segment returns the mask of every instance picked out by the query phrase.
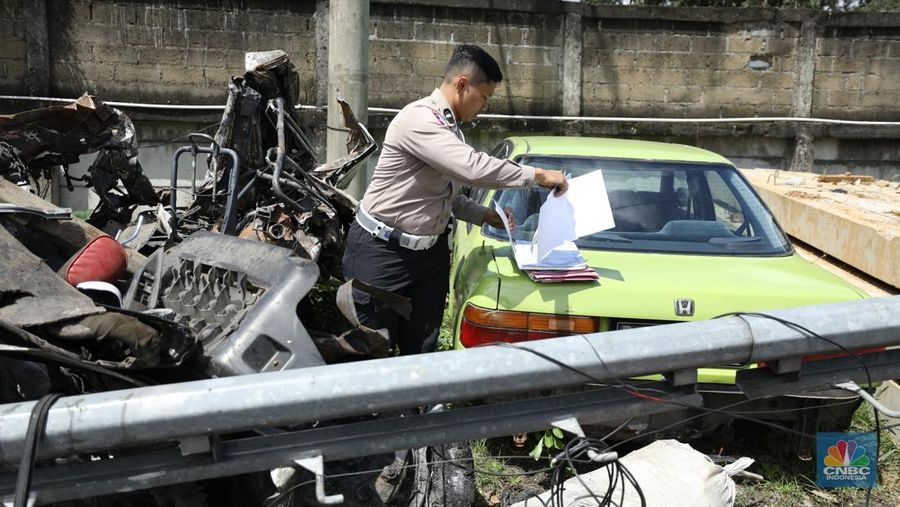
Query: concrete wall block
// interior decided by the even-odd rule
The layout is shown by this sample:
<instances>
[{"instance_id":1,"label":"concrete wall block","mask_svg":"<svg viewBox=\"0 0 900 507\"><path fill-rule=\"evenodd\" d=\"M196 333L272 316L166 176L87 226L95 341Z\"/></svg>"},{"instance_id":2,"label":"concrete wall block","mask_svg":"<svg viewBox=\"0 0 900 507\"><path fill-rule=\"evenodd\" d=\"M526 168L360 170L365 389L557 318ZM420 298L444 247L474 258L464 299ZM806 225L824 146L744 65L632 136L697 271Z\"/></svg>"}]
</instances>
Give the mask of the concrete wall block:
<instances>
[{"instance_id":1,"label":"concrete wall block","mask_svg":"<svg viewBox=\"0 0 900 507\"><path fill-rule=\"evenodd\" d=\"M814 85L815 89L824 91L833 90L843 90L847 89L847 75L840 73L829 73L815 76Z\"/></svg>"},{"instance_id":2,"label":"concrete wall block","mask_svg":"<svg viewBox=\"0 0 900 507\"><path fill-rule=\"evenodd\" d=\"M66 82L76 88L81 88L87 82L100 84L104 88L106 84L115 80L117 64L105 64L90 62L80 62L69 60L58 60L50 59L50 68L51 80L57 82ZM80 91L95 91L86 88Z\"/></svg>"},{"instance_id":3,"label":"concrete wall block","mask_svg":"<svg viewBox=\"0 0 900 507\"><path fill-rule=\"evenodd\" d=\"M161 79L160 70L158 65L126 64L119 64L115 66L115 81L122 84L129 83L160 83ZM99 79L92 75L92 79Z\"/></svg>"},{"instance_id":4,"label":"concrete wall block","mask_svg":"<svg viewBox=\"0 0 900 507\"><path fill-rule=\"evenodd\" d=\"M760 73L756 71L748 70L742 71L726 71L719 73L720 81L722 86L743 88L756 87L760 85Z\"/></svg>"},{"instance_id":5,"label":"concrete wall block","mask_svg":"<svg viewBox=\"0 0 900 507\"><path fill-rule=\"evenodd\" d=\"M241 49L250 50L247 41L247 32L222 31L216 30L206 31L207 47L211 49Z\"/></svg>"},{"instance_id":6,"label":"concrete wall block","mask_svg":"<svg viewBox=\"0 0 900 507\"><path fill-rule=\"evenodd\" d=\"M186 54L187 50L180 48L142 48L137 59L132 61L142 64L157 64L186 66Z\"/></svg>"},{"instance_id":7,"label":"concrete wall block","mask_svg":"<svg viewBox=\"0 0 900 507\"><path fill-rule=\"evenodd\" d=\"M669 86L685 86L691 84L696 84L694 77L699 74L688 70L676 69L660 69L652 72L649 77L651 83Z\"/></svg>"},{"instance_id":8,"label":"concrete wall block","mask_svg":"<svg viewBox=\"0 0 900 507\"><path fill-rule=\"evenodd\" d=\"M531 46L560 47L562 46L562 32L558 29L540 29L526 28L524 31L524 37L523 44Z\"/></svg>"},{"instance_id":9,"label":"concrete wall block","mask_svg":"<svg viewBox=\"0 0 900 507\"><path fill-rule=\"evenodd\" d=\"M765 105L770 103L773 95L771 90L764 88L754 87L756 88L732 88L730 89L734 94L737 103L747 105Z\"/></svg>"},{"instance_id":10,"label":"concrete wall block","mask_svg":"<svg viewBox=\"0 0 900 507\"><path fill-rule=\"evenodd\" d=\"M2 54L4 58L20 58L24 59L26 52L26 45L24 39L14 38L5 38L0 40L0 48L2 48Z\"/></svg>"},{"instance_id":11,"label":"concrete wall block","mask_svg":"<svg viewBox=\"0 0 900 507\"><path fill-rule=\"evenodd\" d=\"M596 83L615 83L619 82L618 75L618 68L611 66L591 66L582 69L582 78L583 82Z\"/></svg>"},{"instance_id":12,"label":"concrete wall block","mask_svg":"<svg viewBox=\"0 0 900 507\"><path fill-rule=\"evenodd\" d=\"M106 27L90 27L93 28L101 28L100 31L104 32L116 33L119 40L107 40L111 44L115 44L119 43L134 46L140 46L161 47L166 45L162 43L162 28L154 26L128 25L122 30L111 30ZM92 41L97 40L104 40L104 36L86 36L78 34L80 40Z\"/></svg>"},{"instance_id":13,"label":"concrete wall block","mask_svg":"<svg viewBox=\"0 0 900 507\"><path fill-rule=\"evenodd\" d=\"M895 111L900 111L900 104L898 104L898 97L896 92L892 93L887 91L878 91L874 92L867 92L862 95L862 105L865 107L871 107L886 108Z\"/></svg>"},{"instance_id":14,"label":"concrete wall block","mask_svg":"<svg viewBox=\"0 0 900 507\"><path fill-rule=\"evenodd\" d=\"M370 61L377 60L384 58L398 58L402 55L400 50L402 45L392 43L382 42L376 41L370 41L369 54Z\"/></svg>"},{"instance_id":15,"label":"concrete wall block","mask_svg":"<svg viewBox=\"0 0 900 507\"><path fill-rule=\"evenodd\" d=\"M224 96L224 90L231 81L232 77L243 75L243 65L238 66L220 67L208 67L202 68L202 73L200 68L191 68L192 71L203 76L205 86L218 95Z\"/></svg>"},{"instance_id":16,"label":"concrete wall block","mask_svg":"<svg viewBox=\"0 0 900 507\"><path fill-rule=\"evenodd\" d=\"M743 92L743 90L732 87L717 87L715 88L707 88L702 90L702 103L709 104L726 105L739 103L739 97Z\"/></svg>"},{"instance_id":17,"label":"concrete wall block","mask_svg":"<svg viewBox=\"0 0 900 507\"><path fill-rule=\"evenodd\" d=\"M510 47L506 55L507 62L512 63L536 64L553 65L558 64L562 59L561 49L555 48L529 47L518 46Z\"/></svg>"},{"instance_id":18,"label":"concrete wall block","mask_svg":"<svg viewBox=\"0 0 900 507\"><path fill-rule=\"evenodd\" d=\"M701 74L705 71L710 71L714 69L713 60L714 56L701 53L675 53L673 54L659 54L665 58L656 59L662 63L657 67L672 69L698 69Z\"/></svg>"},{"instance_id":19,"label":"concrete wall block","mask_svg":"<svg viewBox=\"0 0 900 507\"><path fill-rule=\"evenodd\" d=\"M720 54L726 51L727 40L725 37L717 36L693 36L691 40L690 50L695 53L709 53Z\"/></svg>"},{"instance_id":20,"label":"concrete wall block","mask_svg":"<svg viewBox=\"0 0 900 507\"><path fill-rule=\"evenodd\" d=\"M384 58L370 63L370 73L374 75L383 75L387 74L400 75L405 75L409 76L413 74L414 70L414 60L408 59L402 59ZM376 80L370 78L370 84Z\"/></svg>"},{"instance_id":21,"label":"concrete wall block","mask_svg":"<svg viewBox=\"0 0 900 507\"><path fill-rule=\"evenodd\" d=\"M518 64L508 66L502 70L506 79L515 80L525 80L548 81L561 79L561 67L557 65L537 65Z\"/></svg>"},{"instance_id":22,"label":"concrete wall block","mask_svg":"<svg viewBox=\"0 0 900 507\"><path fill-rule=\"evenodd\" d=\"M488 31L489 38L488 41L494 44L511 45L519 45L525 43L525 29L513 26L489 26ZM471 28L470 32L475 33L484 34L483 28L477 25L469 28ZM459 42L465 42L467 39L453 39Z\"/></svg>"},{"instance_id":23,"label":"concrete wall block","mask_svg":"<svg viewBox=\"0 0 900 507\"><path fill-rule=\"evenodd\" d=\"M488 27L475 25L453 25L453 28L450 41L456 44L463 43L470 43L483 45L491 41L491 37L493 36L493 43L497 44L499 40L495 35L492 35ZM518 43L520 41L511 42L503 40L503 44Z\"/></svg>"},{"instance_id":24,"label":"concrete wall block","mask_svg":"<svg viewBox=\"0 0 900 507\"><path fill-rule=\"evenodd\" d=\"M4 20L21 19L21 2L26 0L6 0L0 4L0 19Z\"/></svg>"},{"instance_id":25,"label":"concrete wall block","mask_svg":"<svg viewBox=\"0 0 900 507\"><path fill-rule=\"evenodd\" d=\"M747 69L750 59L748 55L744 54L727 54L719 58L713 60L716 69L723 70L738 70Z\"/></svg>"},{"instance_id":26,"label":"concrete wall block","mask_svg":"<svg viewBox=\"0 0 900 507\"><path fill-rule=\"evenodd\" d=\"M90 22L115 26L120 26L128 24L135 24L138 20L138 8L133 5L96 2L91 2L87 4ZM78 6L79 2L70 2L73 11L78 12L84 10L85 4Z\"/></svg>"},{"instance_id":27,"label":"concrete wall block","mask_svg":"<svg viewBox=\"0 0 900 507\"><path fill-rule=\"evenodd\" d=\"M8 59L4 59L3 62L4 62L5 76L11 78L20 79L24 79L26 71L26 65L24 60Z\"/></svg>"},{"instance_id":28,"label":"concrete wall block","mask_svg":"<svg viewBox=\"0 0 900 507\"><path fill-rule=\"evenodd\" d=\"M857 39L852 41L851 46L851 56L855 58L866 57L883 57L888 56L888 48L886 41L873 39L867 40L861 40Z\"/></svg>"},{"instance_id":29,"label":"concrete wall block","mask_svg":"<svg viewBox=\"0 0 900 507\"><path fill-rule=\"evenodd\" d=\"M831 60L830 64L830 68L833 72L856 73L862 73L866 72L868 64L867 59L861 58L824 57L823 60Z\"/></svg>"},{"instance_id":30,"label":"concrete wall block","mask_svg":"<svg viewBox=\"0 0 900 507\"><path fill-rule=\"evenodd\" d=\"M726 51L733 53L746 53L755 54L764 52L767 38L757 37L744 37L731 35L726 38Z\"/></svg>"},{"instance_id":31,"label":"concrete wall block","mask_svg":"<svg viewBox=\"0 0 900 507\"><path fill-rule=\"evenodd\" d=\"M691 47L692 37L685 35L669 35L663 34L658 36L657 35L655 49L665 52L691 52Z\"/></svg>"},{"instance_id":32,"label":"concrete wall block","mask_svg":"<svg viewBox=\"0 0 900 507\"><path fill-rule=\"evenodd\" d=\"M628 98L629 101L662 102L664 101L667 88L659 85L644 83L646 84L631 86Z\"/></svg>"},{"instance_id":33,"label":"concrete wall block","mask_svg":"<svg viewBox=\"0 0 900 507\"><path fill-rule=\"evenodd\" d=\"M159 65L160 73L160 82L170 84L197 85L207 85L204 73L200 68L188 67L180 65Z\"/></svg>"},{"instance_id":34,"label":"concrete wall block","mask_svg":"<svg viewBox=\"0 0 900 507\"><path fill-rule=\"evenodd\" d=\"M391 19L378 18L374 20L374 33L377 39L399 39L408 40L413 38L414 34L414 24L404 21L399 21Z\"/></svg>"},{"instance_id":35,"label":"concrete wall block","mask_svg":"<svg viewBox=\"0 0 900 507\"><path fill-rule=\"evenodd\" d=\"M665 102L670 103L697 103L700 101L702 93L702 88L695 86L674 86L666 88Z\"/></svg>"},{"instance_id":36,"label":"concrete wall block","mask_svg":"<svg viewBox=\"0 0 900 507\"><path fill-rule=\"evenodd\" d=\"M766 71L768 72L757 72L759 79L759 86L775 89L789 89L794 86L795 78L795 74L790 72Z\"/></svg>"},{"instance_id":37,"label":"concrete wall block","mask_svg":"<svg viewBox=\"0 0 900 507\"><path fill-rule=\"evenodd\" d=\"M24 39L24 28L21 27L21 21L5 20L0 20L0 42L9 39ZM0 46L1 48L6 46Z\"/></svg>"},{"instance_id":38,"label":"concrete wall block","mask_svg":"<svg viewBox=\"0 0 900 507\"><path fill-rule=\"evenodd\" d=\"M498 90L502 87L505 96L512 97L537 97L542 95L542 83L538 81L522 80L511 81L508 83L505 82L498 86Z\"/></svg>"},{"instance_id":39,"label":"concrete wall block","mask_svg":"<svg viewBox=\"0 0 900 507\"><path fill-rule=\"evenodd\" d=\"M592 49L614 49L618 47L617 42L618 35L608 32L585 28L583 35L583 47L585 50Z\"/></svg>"},{"instance_id":40,"label":"concrete wall block","mask_svg":"<svg viewBox=\"0 0 900 507\"><path fill-rule=\"evenodd\" d=\"M865 89L866 78L870 76L868 76L850 74L846 76L847 80L847 89L854 91L861 91ZM900 80L891 80L899 85L900 85ZM877 80L882 81L880 78Z\"/></svg>"},{"instance_id":41,"label":"concrete wall block","mask_svg":"<svg viewBox=\"0 0 900 507\"><path fill-rule=\"evenodd\" d=\"M628 99L630 91L630 87L626 85L600 85L591 83L584 86L583 91L585 110L588 111L588 105L596 102L617 103L623 103Z\"/></svg>"},{"instance_id":42,"label":"concrete wall block","mask_svg":"<svg viewBox=\"0 0 900 507\"><path fill-rule=\"evenodd\" d=\"M790 89L773 89L771 99L770 97L769 103L774 106L783 106L785 113L785 115L789 115L791 107L793 103L793 95Z\"/></svg>"},{"instance_id":43,"label":"concrete wall block","mask_svg":"<svg viewBox=\"0 0 900 507\"><path fill-rule=\"evenodd\" d=\"M132 63L136 64L141 63L159 63L157 62L146 62L142 57L142 53L138 47L133 46L111 45L103 44L101 40L92 45L93 61L100 63ZM148 52L152 54L154 51Z\"/></svg>"},{"instance_id":44,"label":"concrete wall block","mask_svg":"<svg viewBox=\"0 0 900 507\"><path fill-rule=\"evenodd\" d=\"M280 49L283 50L288 47L291 37L284 34L274 33L245 32L246 48L247 51L264 51Z\"/></svg>"},{"instance_id":45,"label":"concrete wall block","mask_svg":"<svg viewBox=\"0 0 900 507\"><path fill-rule=\"evenodd\" d=\"M614 51L609 51L602 55L604 57L598 62L604 65L610 65L618 67L636 66L638 53L636 51L628 50L612 50Z\"/></svg>"},{"instance_id":46,"label":"concrete wall block","mask_svg":"<svg viewBox=\"0 0 900 507\"><path fill-rule=\"evenodd\" d=\"M221 30L224 24L224 17L222 12L218 10L196 9L184 9L183 14L184 26L178 28L187 28L209 30ZM248 14L248 18L253 16Z\"/></svg>"},{"instance_id":47,"label":"concrete wall block","mask_svg":"<svg viewBox=\"0 0 900 507\"><path fill-rule=\"evenodd\" d=\"M798 39L790 38L773 38L766 41L765 53L772 55L792 55L798 50Z\"/></svg>"},{"instance_id":48,"label":"concrete wall block","mask_svg":"<svg viewBox=\"0 0 900 507\"><path fill-rule=\"evenodd\" d=\"M636 85L641 86L649 84L659 84L654 78L655 69L635 67L622 67L616 69L616 76L617 82L624 84Z\"/></svg>"},{"instance_id":49,"label":"concrete wall block","mask_svg":"<svg viewBox=\"0 0 900 507\"><path fill-rule=\"evenodd\" d=\"M413 73L417 76L422 76L443 77L446 69L446 62L435 60L417 60L413 62Z\"/></svg>"},{"instance_id":50,"label":"concrete wall block","mask_svg":"<svg viewBox=\"0 0 900 507\"><path fill-rule=\"evenodd\" d=\"M819 56L842 56L849 55L852 42L853 41L841 38L818 38L817 43L816 54Z\"/></svg>"},{"instance_id":51,"label":"concrete wall block","mask_svg":"<svg viewBox=\"0 0 900 507\"><path fill-rule=\"evenodd\" d=\"M417 22L413 24L412 36L415 40L422 41L436 41L434 40L448 41L452 40L453 34L453 29L459 25L439 23L431 23Z\"/></svg>"},{"instance_id":52,"label":"concrete wall block","mask_svg":"<svg viewBox=\"0 0 900 507\"><path fill-rule=\"evenodd\" d=\"M874 74L879 75L888 80L900 78L900 57L893 57L891 58L870 58L867 70L868 74Z\"/></svg>"}]
</instances>

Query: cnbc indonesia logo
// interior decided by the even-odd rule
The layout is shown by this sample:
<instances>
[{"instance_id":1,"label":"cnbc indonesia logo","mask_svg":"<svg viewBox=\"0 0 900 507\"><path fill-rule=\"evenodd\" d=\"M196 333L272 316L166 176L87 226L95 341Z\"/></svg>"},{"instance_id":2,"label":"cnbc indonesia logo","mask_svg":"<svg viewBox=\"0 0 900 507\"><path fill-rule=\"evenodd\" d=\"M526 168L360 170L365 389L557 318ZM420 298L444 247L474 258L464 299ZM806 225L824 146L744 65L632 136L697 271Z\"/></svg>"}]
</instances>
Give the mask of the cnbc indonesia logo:
<instances>
[{"instance_id":1,"label":"cnbc indonesia logo","mask_svg":"<svg viewBox=\"0 0 900 507\"><path fill-rule=\"evenodd\" d=\"M828 447L828 453L824 458L822 472L826 480L831 481L868 481L871 473L870 460L865 448L852 439L848 440L840 439L835 444Z\"/></svg>"},{"instance_id":2,"label":"cnbc indonesia logo","mask_svg":"<svg viewBox=\"0 0 900 507\"><path fill-rule=\"evenodd\" d=\"M820 433L818 445L819 455L818 485L826 487L852 486L861 487L871 487L875 485L877 470L873 464L870 450L874 452L875 440L868 434L849 434L845 433L835 434L830 438L823 438L828 433Z\"/></svg>"}]
</instances>

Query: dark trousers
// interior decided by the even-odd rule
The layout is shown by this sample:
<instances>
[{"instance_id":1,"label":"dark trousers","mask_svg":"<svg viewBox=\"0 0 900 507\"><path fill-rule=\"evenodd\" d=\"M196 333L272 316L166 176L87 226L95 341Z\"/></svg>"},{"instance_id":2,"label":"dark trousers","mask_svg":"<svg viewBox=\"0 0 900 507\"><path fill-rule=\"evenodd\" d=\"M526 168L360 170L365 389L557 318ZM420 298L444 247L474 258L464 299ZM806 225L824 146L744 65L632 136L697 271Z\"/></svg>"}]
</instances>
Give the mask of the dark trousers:
<instances>
[{"instance_id":1,"label":"dark trousers","mask_svg":"<svg viewBox=\"0 0 900 507\"><path fill-rule=\"evenodd\" d=\"M354 221L349 230L342 263L344 280L356 279L378 288L390 291L410 299L413 308L408 321L390 308L364 292L354 290L353 295L358 317L362 324L374 329L387 329L393 346L397 346L401 355L431 352L435 350L449 286L450 253L446 233L442 235L432 247L426 250L416 251L406 249L393 242L389 243L374 237Z\"/></svg>"}]
</instances>

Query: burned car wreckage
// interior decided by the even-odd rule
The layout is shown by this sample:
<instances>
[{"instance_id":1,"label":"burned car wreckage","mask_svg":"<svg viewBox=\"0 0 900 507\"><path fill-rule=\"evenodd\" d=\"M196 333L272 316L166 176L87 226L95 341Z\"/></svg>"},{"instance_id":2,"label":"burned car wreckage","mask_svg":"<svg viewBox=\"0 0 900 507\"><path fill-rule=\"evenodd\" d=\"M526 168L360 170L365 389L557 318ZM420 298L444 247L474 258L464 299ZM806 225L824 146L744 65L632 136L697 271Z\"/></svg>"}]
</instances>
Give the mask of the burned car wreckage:
<instances>
[{"instance_id":1,"label":"burned car wreckage","mask_svg":"<svg viewBox=\"0 0 900 507\"><path fill-rule=\"evenodd\" d=\"M139 163L137 137L131 120L124 113L85 94L74 103L0 117L0 280L0 403L37 399L49 393L73 394L214 377L275 371L388 355L392 349L386 331L369 329L356 319L351 289L367 291L404 315L410 313L409 300L354 281L343 283L340 268L345 233L354 218L356 200L342 190L378 146L338 93L338 100L349 135L347 156L320 164L295 106L299 84L298 73L283 51L247 54L245 74L229 83L226 106L216 135L190 134L188 145L175 150L170 188L154 189ZM71 190L73 180L88 184L99 197L99 203L85 223L46 201L52 174L58 174ZM71 177L66 167L86 153L98 153L84 178ZM180 164L184 158L191 158L190 189L186 189ZM121 232L114 239L100 231ZM205 167L198 178L198 162Z\"/></svg>"}]
</instances>

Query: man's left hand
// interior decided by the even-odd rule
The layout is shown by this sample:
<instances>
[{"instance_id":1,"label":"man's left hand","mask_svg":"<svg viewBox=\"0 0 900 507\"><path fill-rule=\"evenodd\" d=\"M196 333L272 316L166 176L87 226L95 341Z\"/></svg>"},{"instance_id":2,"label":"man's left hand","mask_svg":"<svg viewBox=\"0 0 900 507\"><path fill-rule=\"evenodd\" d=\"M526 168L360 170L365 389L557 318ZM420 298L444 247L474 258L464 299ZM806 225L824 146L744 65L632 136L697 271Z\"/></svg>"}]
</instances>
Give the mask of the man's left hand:
<instances>
[{"instance_id":1,"label":"man's left hand","mask_svg":"<svg viewBox=\"0 0 900 507\"><path fill-rule=\"evenodd\" d=\"M484 223L496 228L500 229L504 228L502 220L498 213L492 208L490 208L485 212ZM504 209L509 225L510 233L515 233L516 224L515 217L511 208L507 207Z\"/></svg>"}]
</instances>

